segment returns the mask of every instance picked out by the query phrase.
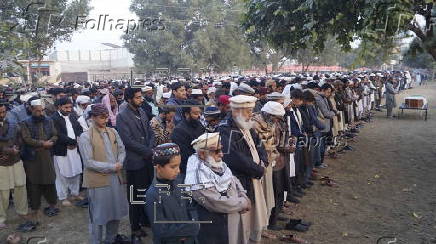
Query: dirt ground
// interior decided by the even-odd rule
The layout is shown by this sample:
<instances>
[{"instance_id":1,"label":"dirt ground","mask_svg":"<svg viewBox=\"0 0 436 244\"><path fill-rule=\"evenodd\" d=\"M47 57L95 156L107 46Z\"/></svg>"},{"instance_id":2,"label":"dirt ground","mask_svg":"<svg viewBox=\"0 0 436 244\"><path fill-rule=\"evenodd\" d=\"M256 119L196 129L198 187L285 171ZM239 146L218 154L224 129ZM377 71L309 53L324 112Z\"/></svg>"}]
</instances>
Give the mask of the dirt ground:
<instances>
[{"instance_id":1,"label":"dirt ground","mask_svg":"<svg viewBox=\"0 0 436 244\"><path fill-rule=\"evenodd\" d=\"M406 95L425 95L429 101L429 117L427 122L414 111L407 111L402 119L387 119L384 112L377 112L372 122L365 124L355 142L349 143L355 150L342 155L338 159L325 161L330 167L319 171L321 175L327 175L335 179L340 184L338 188L322 186L317 182L307 193L300 204L292 206L295 218L301 218L314 222L308 233L295 234L313 243L322 244L376 244L379 238L392 236L396 238L396 244L417 244L436 243L436 139L436 98L436 84L432 83L428 85L408 90L397 96L397 104L401 102ZM71 208L62 208L59 216L51 218L43 217L41 226L34 232L23 235L24 242L33 236L46 236L48 243L87 243L88 231L87 209ZM0 231L0 243L4 242L7 234L12 233L19 221L11 208L10 211L9 229ZM123 219L121 233L128 235L128 219ZM394 238L381 239L379 244L386 244ZM278 241L264 240L263 243L282 243ZM33 239L28 243L35 243L42 239ZM150 237L143 243L151 243Z\"/></svg>"}]
</instances>

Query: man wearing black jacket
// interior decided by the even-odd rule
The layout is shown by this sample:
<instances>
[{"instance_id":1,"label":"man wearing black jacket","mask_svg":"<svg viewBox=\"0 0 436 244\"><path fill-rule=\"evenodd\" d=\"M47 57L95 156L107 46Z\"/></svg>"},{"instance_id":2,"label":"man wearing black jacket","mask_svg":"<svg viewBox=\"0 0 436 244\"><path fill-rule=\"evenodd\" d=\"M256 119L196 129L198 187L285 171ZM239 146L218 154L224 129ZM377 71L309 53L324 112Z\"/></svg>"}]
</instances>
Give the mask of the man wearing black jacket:
<instances>
[{"instance_id":1,"label":"man wearing black jacket","mask_svg":"<svg viewBox=\"0 0 436 244\"><path fill-rule=\"evenodd\" d=\"M154 173L152 162L152 148L154 144L154 134L149 124L149 119L145 112L141 109L141 104L143 103L143 99L140 88L127 88L124 95L127 102L127 107L118 114L117 119L117 130L124 144L126 151L126 158L124 164L124 169L126 170L127 182L127 188L129 203L129 216L132 234L132 243L142 243L141 238L147 234L141 229L141 225L143 226L148 225L146 215L143 204L137 204L145 201L144 195L146 190L152 182Z\"/></svg>"},{"instance_id":2,"label":"man wearing black jacket","mask_svg":"<svg viewBox=\"0 0 436 244\"><path fill-rule=\"evenodd\" d=\"M195 151L191 144L194 139L196 139L205 132L205 128L203 126L200 121L201 109L198 107L199 103L193 100L189 100L184 104L188 106L182 108L184 119L180 123L176 125L171 136L171 140L180 147L181 155L181 161L180 168L181 174L185 174L188 159Z\"/></svg>"},{"instance_id":3,"label":"man wearing black jacket","mask_svg":"<svg viewBox=\"0 0 436 244\"><path fill-rule=\"evenodd\" d=\"M72 206L71 202L68 199L69 190L74 201L75 200L83 200L83 198L79 196L80 182L80 175L82 172L82 165L80 156L77 149L77 139L83 131L77 120L77 116L72 112L73 106L73 102L68 98L61 98L55 101L58 110L52 114L52 118L56 129L58 133L58 139L53 147L54 157L54 166L56 175L56 179L55 183L58 197L63 206Z\"/></svg>"},{"instance_id":4,"label":"man wearing black jacket","mask_svg":"<svg viewBox=\"0 0 436 244\"><path fill-rule=\"evenodd\" d=\"M263 191L261 180L265 173L268 165L267 154L263 145L253 128L252 113L255 103L257 99L252 96L239 95L234 97L230 98L230 105L232 110L231 115L222 121L218 129L221 138L222 150L224 155L223 159L229 167L233 173L240 181L252 203L253 208L249 211L250 221L250 240L254 242L260 242L262 232L268 224L268 212Z\"/></svg>"}]
</instances>

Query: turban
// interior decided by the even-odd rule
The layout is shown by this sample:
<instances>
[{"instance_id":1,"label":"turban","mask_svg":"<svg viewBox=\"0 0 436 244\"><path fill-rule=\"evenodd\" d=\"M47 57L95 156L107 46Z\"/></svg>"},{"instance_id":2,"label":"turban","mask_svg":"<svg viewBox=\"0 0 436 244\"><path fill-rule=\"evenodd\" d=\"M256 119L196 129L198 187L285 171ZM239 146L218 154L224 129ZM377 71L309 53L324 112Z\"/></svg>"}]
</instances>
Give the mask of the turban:
<instances>
[{"instance_id":1,"label":"turban","mask_svg":"<svg viewBox=\"0 0 436 244\"><path fill-rule=\"evenodd\" d=\"M90 98L89 96L79 95L76 100L77 103L80 104L86 104L90 103Z\"/></svg>"},{"instance_id":2,"label":"turban","mask_svg":"<svg viewBox=\"0 0 436 244\"><path fill-rule=\"evenodd\" d=\"M230 101L230 106L233 108L253 108L255 105L256 100L257 102L257 98L253 96L239 95L232 97L228 100Z\"/></svg>"},{"instance_id":3,"label":"turban","mask_svg":"<svg viewBox=\"0 0 436 244\"><path fill-rule=\"evenodd\" d=\"M219 142L220 142L219 138L219 133L204 133L196 139L192 141L191 145L192 145L195 150L206 149L218 149Z\"/></svg>"}]
</instances>

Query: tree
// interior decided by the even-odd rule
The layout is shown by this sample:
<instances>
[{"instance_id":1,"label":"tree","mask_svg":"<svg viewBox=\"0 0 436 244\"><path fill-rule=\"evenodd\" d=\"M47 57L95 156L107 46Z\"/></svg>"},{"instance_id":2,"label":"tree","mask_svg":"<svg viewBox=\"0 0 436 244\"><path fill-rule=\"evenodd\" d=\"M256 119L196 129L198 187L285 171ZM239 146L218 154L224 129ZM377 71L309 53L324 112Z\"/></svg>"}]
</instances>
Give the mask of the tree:
<instances>
[{"instance_id":1,"label":"tree","mask_svg":"<svg viewBox=\"0 0 436 244\"><path fill-rule=\"evenodd\" d=\"M13 63L18 63L16 59L29 59L29 68L34 60L39 63L42 59L53 46L56 41L69 41L72 35L77 29L77 17L88 15L90 9L89 4L89 0L54 0L36 1L32 2L27 0L3 0L1 3L0 17L2 21L0 25L1 35L0 43L1 59L9 58L13 61L5 69L10 69ZM18 67L12 67L13 70Z\"/></svg>"},{"instance_id":2,"label":"tree","mask_svg":"<svg viewBox=\"0 0 436 244\"><path fill-rule=\"evenodd\" d=\"M354 40L359 39L380 44L395 43L395 39L401 34L412 32L420 39L422 48L436 59L436 38L434 34L434 13L432 0L403 0L399 1L387 0L287 0L246 0L247 13L244 15L243 26L251 38L265 40L275 48L290 48L294 50L302 49L312 46L316 52L324 51L326 41L329 36L334 36L343 50L349 51ZM420 26L417 18L422 18L425 26Z\"/></svg>"},{"instance_id":3,"label":"tree","mask_svg":"<svg viewBox=\"0 0 436 244\"><path fill-rule=\"evenodd\" d=\"M137 70L152 71L157 68L165 67L174 70L187 67L197 72L202 70L222 72L231 70L234 65L244 68L250 67L254 59L254 54L250 52L250 46L245 40L243 31L240 26L241 4L237 2L221 0L132 0L131 9L140 19L150 19L163 24L152 28L144 28L124 34L125 45L134 56L135 65Z\"/></svg>"},{"instance_id":4,"label":"tree","mask_svg":"<svg viewBox=\"0 0 436 244\"><path fill-rule=\"evenodd\" d=\"M436 63L429 54L423 51L420 44L420 40L417 38L415 38L410 45L409 49L406 52L403 58L403 61L404 65L414 68L428 69L432 69L436 67Z\"/></svg>"}]
</instances>

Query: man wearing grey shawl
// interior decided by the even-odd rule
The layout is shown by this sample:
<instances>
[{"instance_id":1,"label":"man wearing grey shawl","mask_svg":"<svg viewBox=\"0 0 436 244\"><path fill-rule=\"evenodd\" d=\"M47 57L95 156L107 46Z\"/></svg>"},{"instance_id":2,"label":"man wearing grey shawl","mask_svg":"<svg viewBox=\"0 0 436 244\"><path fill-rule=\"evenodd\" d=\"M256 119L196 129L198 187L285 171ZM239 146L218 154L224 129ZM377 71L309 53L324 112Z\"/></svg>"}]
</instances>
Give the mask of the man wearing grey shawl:
<instances>
[{"instance_id":1,"label":"man wearing grey shawl","mask_svg":"<svg viewBox=\"0 0 436 244\"><path fill-rule=\"evenodd\" d=\"M228 243L233 244L248 243L250 232L250 220L248 214L251 204L242 185L227 166L222 160L222 154L220 142L219 133L205 133L193 141L192 146L197 152L190 156L188 160L185 184L190 185L187 190L190 190L195 201L199 204L198 211L200 221L211 221L211 224L202 224L198 237L199 243Z\"/></svg>"}]
</instances>

